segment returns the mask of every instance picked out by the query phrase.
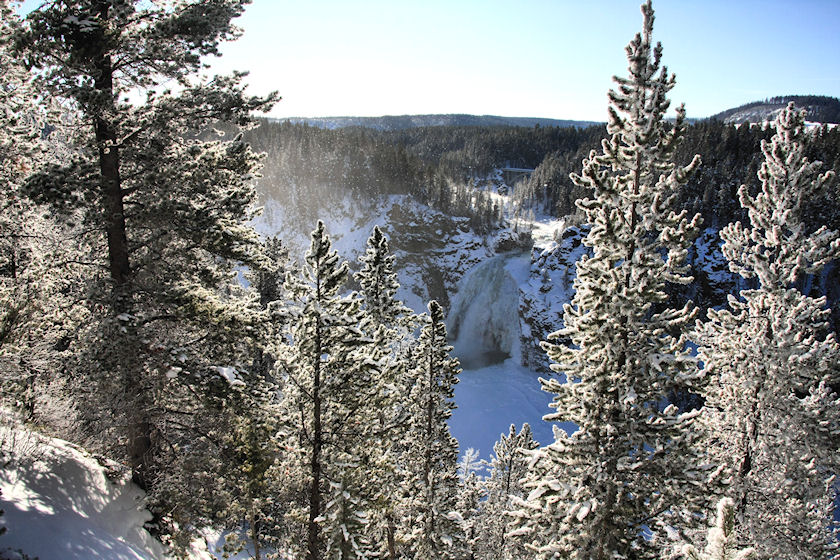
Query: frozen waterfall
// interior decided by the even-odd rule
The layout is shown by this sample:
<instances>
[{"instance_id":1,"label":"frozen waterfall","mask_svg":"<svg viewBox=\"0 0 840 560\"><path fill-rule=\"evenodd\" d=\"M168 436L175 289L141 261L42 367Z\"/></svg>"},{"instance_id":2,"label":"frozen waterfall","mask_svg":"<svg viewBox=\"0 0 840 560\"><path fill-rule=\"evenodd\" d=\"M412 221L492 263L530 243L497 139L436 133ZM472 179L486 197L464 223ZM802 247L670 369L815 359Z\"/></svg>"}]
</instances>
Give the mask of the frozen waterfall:
<instances>
[{"instance_id":1,"label":"frozen waterfall","mask_svg":"<svg viewBox=\"0 0 840 560\"><path fill-rule=\"evenodd\" d=\"M447 329L454 342L454 354L458 356L464 369L477 369L501 362L512 357L515 362L519 362L521 331L519 319L519 289L517 283L505 267L510 255L498 255L476 266L462 278L458 291L453 300L447 322Z\"/></svg>"},{"instance_id":2,"label":"frozen waterfall","mask_svg":"<svg viewBox=\"0 0 840 560\"><path fill-rule=\"evenodd\" d=\"M497 255L474 267L462 279L453 300L447 322L448 331L454 342L454 353L460 360L464 371L459 375L460 381L455 387L455 399L458 405L449 421L452 433L459 441L462 453L469 446L478 450L488 459L499 436L508 432L511 422L520 428L524 422L529 422L537 440L546 445L553 440L551 424L542 421L542 416L552 411L548 406L551 396L541 390L537 373L521 365L521 342L522 330L519 317L520 283L528 281L530 265L529 255Z\"/></svg>"}]
</instances>

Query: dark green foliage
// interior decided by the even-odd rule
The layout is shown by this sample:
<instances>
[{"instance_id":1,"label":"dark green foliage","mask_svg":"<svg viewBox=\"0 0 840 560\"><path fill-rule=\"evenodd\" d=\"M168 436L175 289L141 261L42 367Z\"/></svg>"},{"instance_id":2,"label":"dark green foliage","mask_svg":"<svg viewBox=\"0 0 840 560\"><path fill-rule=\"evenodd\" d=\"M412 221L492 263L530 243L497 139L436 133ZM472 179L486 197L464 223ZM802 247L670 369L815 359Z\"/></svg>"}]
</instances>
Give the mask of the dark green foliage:
<instances>
[{"instance_id":1,"label":"dark green foliage","mask_svg":"<svg viewBox=\"0 0 840 560\"><path fill-rule=\"evenodd\" d=\"M291 212L289 219L302 230L349 195L354 202L365 203L382 196L395 194L410 195L419 201L451 214L470 218L470 225L477 231L485 232L497 226L501 219L485 194L474 192L463 173L445 173L437 163L426 161L397 139L371 129L351 128L328 130L302 125L264 120L258 129L247 132L245 137L259 150L268 153L260 182L260 190L266 199L271 199Z\"/></svg>"},{"instance_id":2,"label":"dark green foliage","mask_svg":"<svg viewBox=\"0 0 840 560\"><path fill-rule=\"evenodd\" d=\"M531 128L519 127L426 127L406 130L385 134L391 141L404 144L408 150L428 162L438 165L445 174L452 178L466 178L486 176L497 168L505 167L536 168L547 155L557 151L566 152L578 149L584 140L593 136L593 130L600 130L598 137L603 134L603 126L594 126L586 128L568 127L536 127Z\"/></svg>"}]
</instances>

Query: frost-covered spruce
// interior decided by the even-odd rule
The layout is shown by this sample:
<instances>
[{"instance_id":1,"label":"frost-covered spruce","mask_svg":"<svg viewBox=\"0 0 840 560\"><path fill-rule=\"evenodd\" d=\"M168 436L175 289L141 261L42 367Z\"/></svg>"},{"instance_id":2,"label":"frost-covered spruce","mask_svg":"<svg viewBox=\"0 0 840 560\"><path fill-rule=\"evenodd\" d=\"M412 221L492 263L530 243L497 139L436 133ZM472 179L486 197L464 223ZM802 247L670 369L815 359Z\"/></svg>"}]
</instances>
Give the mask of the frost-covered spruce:
<instances>
[{"instance_id":1,"label":"frost-covered spruce","mask_svg":"<svg viewBox=\"0 0 840 560\"><path fill-rule=\"evenodd\" d=\"M755 552L754 548L737 549L735 543L735 504L730 498L722 498L717 504L717 513L714 526L709 528L707 539L707 545L702 552L691 545L687 545L680 551L683 557L689 560L748 560L754 558Z\"/></svg>"},{"instance_id":2,"label":"frost-covered spruce","mask_svg":"<svg viewBox=\"0 0 840 560\"><path fill-rule=\"evenodd\" d=\"M478 545L479 557L488 560L507 560L513 558L525 558L529 555L518 539L507 538L506 534L511 520L507 513L512 507L512 497L525 498L525 493L521 485L521 480L526 472L527 460L525 453L538 447L538 443L534 440L529 424L525 423L517 434L515 425L511 425L508 435L502 434L500 439L494 446L494 455L490 462L490 473L485 483L487 488L487 498L482 505Z\"/></svg>"},{"instance_id":3,"label":"frost-covered spruce","mask_svg":"<svg viewBox=\"0 0 840 560\"><path fill-rule=\"evenodd\" d=\"M480 460L478 451L472 448L468 448L461 457L458 466L459 483L456 504L457 520L464 535L464 551L461 557L467 559L486 558L480 552L482 545L481 525L484 516L483 507L486 494L485 478L479 474L486 465L485 461Z\"/></svg>"},{"instance_id":4,"label":"frost-covered spruce","mask_svg":"<svg viewBox=\"0 0 840 560\"><path fill-rule=\"evenodd\" d=\"M409 419L411 379L408 373L414 339L413 333L416 317L396 296L399 285L394 267L394 257L390 252L387 239L377 225L367 240L365 253L358 258L362 266L355 276L361 287L361 295L364 301L365 329L374 340L375 352L382 365L376 389L367 405L371 412L371 434L374 440L367 449L366 465L369 482L369 529L371 539L380 542L380 556L395 560L398 556L397 532L405 533L409 528L399 526L406 503L403 494L407 472L404 466L411 461L406 443L411 425Z\"/></svg>"},{"instance_id":5,"label":"frost-covered spruce","mask_svg":"<svg viewBox=\"0 0 840 560\"><path fill-rule=\"evenodd\" d=\"M253 111L269 108L276 96L261 98L245 96L240 74L205 81L199 77L205 55L219 55L219 44L239 35L231 21L242 13L246 0L181 0L163 3L122 0L81 0L73 2L45 2L27 14L24 26L14 34L16 54L36 69L40 93L57 101L65 109L61 119L73 123L72 158L38 169L25 186L30 198L49 205L81 224L82 241L94 247L88 259L86 305L98 311L77 339L76 359L67 366L79 377L94 434L131 466L135 481L152 491L158 478L169 474L167 452L200 449L198 445L180 445L208 430L192 423L211 416L195 413L202 406L195 397L226 386L218 367L231 372L248 351L239 345L253 316L235 298L219 295L233 283L234 264L259 260L258 236L246 223L253 215L253 178L260 160L239 138L205 142L200 139L218 121L247 127ZM178 422L169 422L171 410L179 410ZM177 94L167 87L178 83Z\"/></svg>"},{"instance_id":6,"label":"frost-covered spruce","mask_svg":"<svg viewBox=\"0 0 840 560\"><path fill-rule=\"evenodd\" d=\"M709 377L703 423L712 462L721 468L715 480L726 486L722 491L734 499L739 524L737 530L738 542L755 544L758 558L796 559L836 557L837 550L832 517L836 474L840 465L840 402L831 388L838 386L840 350L828 323L829 315L825 298L810 298L797 289L808 274L817 274L825 263L840 256L840 235L823 227L815 230L802 220L802 205L830 182L833 172L820 173L821 164L804 158L804 114L789 106L778 115L772 140L762 143L764 159L759 171L760 189L752 196L745 185L738 190L741 204L748 211L749 225L733 223L721 230L722 248L732 271L757 282L758 287L729 298L729 309L709 311L708 321L697 326L699 353Z\"/></svg>"},{"instance_id":7,"label":"frost-covered spruce","mask_svg":"<svg viewBox=\"0 0 840 560\"><path fill-rule=\"evenodd\" d=\"M643 29L628 46L629 77L615 78L618 88L609 92L609 138L602 141L602 153L593 152L584 162L581 176L572 175L575 184L593 190L593 196L578 202L591 227L584 242L593 252L578 262L574 299L564 307L564 329L553 334L544 346L553 362L552 369L567 378L543 380L543 389L555 395L548 421L572 421L580 428L571 436L555 426L555 443L532 452L525 487L530 494L516 506L517 527L511 534L522 538L535 557L595 560L618 558L659 558L655 540L642 537L647 528L656 531L666 515L676 512L698 494L697 452L690 433L694 414L685 414L666 402L671 394L687 391L698 376L697 362L691 357L684 333L695 312L691 302L679 309L665 308L667 286L691 282L684 260L700 220L674 210L677 194L699 162L699 155L686 167L675 166L673 151L684 129L684 108L678 107L673 124L664 120L674 79L660 63L661 45L652 46L653 11L650 2L642 5Z\"/></svg>"},{"instance_id":8,"label":"frost-covered spruce","mask_svg":"<svg viewBox=\"0 0 840 560\"><path fill-rule=\"evenodd\" d=\"M330 557L365 558L372 554L366 538L366 505L364 466L371 426L368 404L375 393L380 364L369 357L372 341L360 328L364 319L361 308L361 298L355 293L343 295L348 275L348 265L333 251L323 223L319 222L312 235L302 278L288 277L287 287L293 298L290 321L289 344L279 349L278 374L284 386L281 408L288 423L284 445L289 450L287 484L300 490L298 508L287 516L289 523L299 523L305 534L290 534L290 546L298 547L300 555L310 560Z\"/></svg>"},{"instance_id":9,"label":"frost-covered spruce","mask_svg":"<svg viewBox=\"0 0 840 560\"><path fill-rule=\"evenodd\" d=\"M414 383L411 392L410 429L408 445L410 461L406 463L408 504L404 513L407 518L404 524L411 532L404 536L409 548L406 557L418 560L435 558L441 560L460 558L464 550L464 538L456 511L458 482L457 468L458 442L450 433L447 423L454 408L454 388L461 370L457 359L450 357L451 346L447 342L445 319L442 307L435 300L428 304L429 313L421 318L423 325L418 343L412 354L414 364L409 373Z\"/></svg>"},{"instance_id":10,"label":"frost-covered spruce","mask_svg":"<svg viewBox=\"0 0 840 560\"><path fill-rule=\"evenodd\" d=\"M366 243L365 253L358 258L363 267L354 275L361 287L361 293L365 301L365 309L367 314L378 324L393 326L400 324L403 319L411 314L411 310L404 305L396 296L399 286L394 267L395 256L390 252L388 241L379 226L375 226Z\"/></svg>"}]
</instances>

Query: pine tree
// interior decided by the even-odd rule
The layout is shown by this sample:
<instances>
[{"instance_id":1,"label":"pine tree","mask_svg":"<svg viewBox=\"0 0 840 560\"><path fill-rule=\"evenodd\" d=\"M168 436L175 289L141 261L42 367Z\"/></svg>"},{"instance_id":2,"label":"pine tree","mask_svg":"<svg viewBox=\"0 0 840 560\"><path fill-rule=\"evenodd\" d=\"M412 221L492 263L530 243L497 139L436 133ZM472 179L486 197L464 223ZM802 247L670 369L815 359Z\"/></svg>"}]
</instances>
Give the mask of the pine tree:
<instances>
[{"instance_id":1,"label":"pine tree","mask_svg":"<svg viewBox=\"0 0 840 560\"><path fill-rule=\"evenodd\" d=\"M293 537L306 559L313 560L326 557L363 558L370 554L365 544L365 523L366 497L361 487L363 446L370 444L369 432L370 426L367 406L381 365L368 355L372 340L362 332L361 299L354 293L343 295L349 268L332 249L322 221L313 232L302 278L288 277L287 287L294 299L291 321L290 344L283 349L278 359L279 374L284 387L281 408L288 419L286 446L291 449L289 482L303 491L301 508L290 513L290 519L298 521L305 529L305 538Z\"/></svg>"},{"instance_id":2,"label":"pine tree","mask_svg":"<svg viewBox=\"0 0 840 560\"><path fill-rule=\"evenodd\" d=\"M25 185L30 198L80 219L95 257L88 271L89 293L86 304L97 312L77 343L74 383L88 402L85 410L106 416L90 419L92 426L125 426L119 435L108 429L96 434L126 443L122 454L132 468L134 480L149 490L166 471L157 463L166 437L190 439L188 428L179 437L173 423L165 424L165 396L172 391L179 406L187 404L196 384L206 391L219 380L218 367L227 367L235 360L236 342L250 317L237 311L238 302L218 294L230 280L234 262L252 263L259 259L257 235L244 223L252 216L253 188L251 181L260 160L238 137L228 142L199 140L217 120L247 127L251 111L269 108L276 97L258 98L244 96L240 74L203 81L197 78L203 56L219 54L218 44L239 34L230 21L242 13L246 0L182 0L165 4L136 2L129 0L49 1L27 15L26 25L15 34L15 52L37 71L39 90L66 106L68 120L74 124L73 151L70 161L41 166ZM186 374L166 378L177 367ZM143 102L133 104L128 99L146 96ZM187 411L202 406L193 399ZM165 88L177 83L178 93Z\"/></svg>"},{"instance_id":3,"label":"pine tree","mask_svg":"<svg viewBox=\"0 0 840 560\"><path fill-rule=\"evenodd\" d=\"M84 261L85 244L73 237L79 233L71 224L59 222L25 197L21 189L32 169L49 161L56 162L68 152L54 139L59 135L54 125L48 130L47 123L58 118L54 105L39 93L33 83L34 77L12 50L12 40L20 25L9 2L2 0L0 4L0 380L4 404L23 412L27 419L50 425L67 437L66 428L72 428L73 411L62 389L63 381L57 374L66 358L67 340L71 339L79 323L87 320L85 310L78 305L80 280L78 263Z\"/></svg>"},{"instance_id":4,"label":"pine tree","mask_svg":"<svg viewBox=\"0 0 840 560\"><path fill-rule=\"evenodd\" d=\"M730 498L722 498L718 504L715 525L709 529L706 548L702 553L689 544L682 549L682 555L690 560L748 560L754 557L755 550L751 548L739 550L734 547L735 539L735 504Z\"/></svg>"},{"instance_id":5,"label":"pine tree","mask_svg":"<svg viewBox=\"0 0 840 560\"><path fill-rule=\"evenodd\" d=\"M549 421L571 421L579 427L571 436L555 428L555 443L532 452L525 487L530 492L517 511L517 534L537 558L564 557L585 560L658 557L654 541L642 537L645 528L656 529L666 515L677 511L697 494L696 451L690 432L693 414L683 414L667 401L669 395L686 391L698 376L696 363L686 346L685 329L696 313L690 303L678 310L665 307L668 285L690 283L683 262L700 218L687 219L686 213L673 210L679 190L699 163L699 155L686 167L675 166L672 155L684 129L685 110L679 106L674 123L664 120L675 78L660 63L662 48L650 42L654 19L651 3L642 4L643 30L628 46L629 77L615 78L618 88L609 92L609 139L602 141L602 154L593 151L584 162L582 174L571 176L576 185L594 190L592 197L578 202L591 227L584 242L593 252L578 262L574 301L564 307L564 328L549 337L556 342L544 344L556 372L564 374L564 382L556 378L542 381L544 390L555 394Z\"/></svg>"},{"instance_id":6,"label":"pine tree","mask_svg":"<svg viewBox=\"0 0 840 560\"><path fill-rule=\"evenodd\" d=\"M34 297L39 291L30 276L25 262L21 262L32 248L26 241L32 233L27 224L36 216L31 207L20 195L20 186L36 156L38 132L34 95L30 76L10 51L8 43L15 23L12 7L4 0L0 4L0 374L4 388L3 395L7 405L24 400L29 383L30 373L18 365L24 360L22 354L32 352L23 341L30 325L30 319L37 313L35 307L40 298Z\"/></svg>"},{"instance_id":7,"label":"pine tree","mask_svg":"<svg viewBox=\"0 0 840 560\"><path fill-rule=\"evenodd\" d=\"M462 456L458 466L459 485L456 506L457 518L464 536L464 549L463 557L469 560L486 557L479 553L481 546L481 524L484 517L482 503L486 495L486 487L484 478L478 474L485 467L485 462L479 459L478 451L469 447Z\"/></svg>"},{"instance_id":8,"label":"pine tree","mask_svg":"<svg viewBox=\"0 0 840 560\"><path fill-rule=\"evenodd\" d=\"M444 313L442 307L433 300L428 306L429 314L422 318L423 325L418 343L413 352L413 367L409 374L413 381L410 416L412 424L409 445L411 462L405 466L409 471L407 478L407 491L411 500L406 512L408 519L405 524L413 530L407 537L410 549L410 557L418 560L426 558L446 559L459 557L463 550L463 534L455 517L458 481L457 471L458 443L450 434L447 422L454 408L454 388L460 368L457 359L449 357L452 347L447 344Z\"/></svg>"},{"instance_id":9,"label":"pine tree","mask_svg":"<svg viewBox=\"0 0 840 560\"><path fill-rule=\"evenodd\" d=\"M482 508L482 518L479 537L480 549L480 558L506 560L513 558L527 557L528 553L518 540L506 537L510 520L506 512L512 510L512 498L524 498L525 494L520 482L527 470L527 459L525 452L538 448L538 443L534 440L529 424L525 423L517 434L515 425L511 425L509 433L501 435L500 439L494 446L494 455L490 462L490 473L487 482L487 498Z\"/></svg>"},{"instance_id":10,"label":"pine tree","mask_svg":"<svg viewBox=\"0 0 840 560\"><path fill-rule=\"evenodd\" d=\"M285 453L276 434L281 428L283 417L277 401L280 389L273 376L278 342L284 326L285 306L283 282L290 265L288 251L276 236L263 240L264 259L254 268L245 272L250 288L251 303L260 317L252 329L258 332L248 339L252 344L252 363L238 372L243 383L224 394L224 401L215 408L214 423L218 424L218 461L213 470L203 464L204 471L212 471L217 480L206 497L208 503L201 508L192 508L206 514L204 523L224 531L242 527L248 528L245 533L235 530L228 533L225 548L231 555L248 547L256 560L260 560L268 550L277 548L287 535L282 521L287 509L287 497L283 490L284 480L280 473L280 466ZM197 488L189 493L194 496L202 493Z\"/></svg>"},{"instance_id":11,"label":"pine tree","mask_svg":"<svg viewBox=\"0 0 840 560\"><path fill-rule=\"evenodd\" d=\"M822 190L833 177L833 172L820 172L821 165L804 157L804 114L790 105L778 115L772 140L761 142L764 160L758 173L760 188L754 196L745 185L739 189L740 203L748 212L749 226L736 221L721 230L722 250L733 272L757 283L756 289L742 290L738 298L730 296L728 309L710 310L707 322L698 325L699 354L710 380L705 396L703 425L712 462L720 467L716 480L725 485L725 492L734 498L738 523L737 543L754 543L758 558L794 559L834 557L837 553L837 529L832 517L835 495L834 478L840 467L837 438L840 433L840 401L831 388L837 386L840 349L829 325L825 298L810 298L798 289L810 274L817 274L826 262L840 257L840 234L825 227L814 229L802 217L803 204Z\"/></svg>"},{"instance_id":12,"label":"pine tree","mask_svg":"<svg viewBox=\"0 0 840 560\"><path fill-rule=\"evenodd\" d=\"M394 267L394 257L390 252L387 239L377 225L367 241L365 253L359 257L362 266L355 276L361 288L361 294L364 300L365 328L373 340L377 359L384 364L367 407L371 413L372 428L371 435L373 439L367 447L366 464L368 472L370 504L369 515L371 538L381 542L381 556L395 560L398 556L398 524L404 504L402 489L405 484L405 464L411 460L405 444L411 424L407 416L410 405L410 377L408 373L411 347L414 341L415 316L396 296L399 285Z\"/></svg>"},{"instance_id":13,"label":"pine tree","mask_svg":"<svg viewBox=\"0 0 840 560\"><path fill-rule=\"evenodd\" d=\"M388 241L379 226L375 226L366 243L365 253L359 257L362 267L355 276L361 287L361 293L365 301L366 314L377 324L393 327L400 325L402 319L410 315L411 310L395 297L399 286L394 267L395 256L390 253Z\"/></svg>"}]
</instances>

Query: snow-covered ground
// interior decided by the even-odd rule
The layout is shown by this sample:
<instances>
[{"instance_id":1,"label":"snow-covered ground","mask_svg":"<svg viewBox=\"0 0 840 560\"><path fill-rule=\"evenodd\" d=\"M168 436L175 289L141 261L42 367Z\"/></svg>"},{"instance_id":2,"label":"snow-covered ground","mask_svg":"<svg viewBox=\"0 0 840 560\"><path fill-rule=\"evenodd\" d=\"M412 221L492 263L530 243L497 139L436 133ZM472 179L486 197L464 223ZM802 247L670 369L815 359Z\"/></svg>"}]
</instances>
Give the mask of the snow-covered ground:
<instances>
[{"instance_id":1,"label":"snow-covered ground","mask_svg":"<svg viewBox=\"0 0 840 560\"><path fill-rule=\"evenodd\" d=\"M0 558L14 559L21 557L14 551L21 550L29 557L44 560L135 560L164 558L164 549L142 526L152 515L144 508L144 493L129 480L129 476L112 465L104 465L88 453L65 441L46 437L6 424L0 427L0 438L4 443L4 451L12 450L13 455L3 455L11 462L0 470L0 507L5 513L0 519L0 525L8 529L0 538Z\"/></svg>"},{"instance_id":2,"label":"snow-covered ground","mask_svg":"<svg viewBox=\"0 0 840 560\"><path fill-rule=\"evenodd\" d=\"M484 459L489 459L493 452L493 446L502 434L508 435L510 424L515 424L518 431L526 421L532 427L534 438L545 446L553 441L552 424L541 420L542 416L553 411L548 406L551 400L551 395L542 391L535 372L518 364L511 358L503 362L474 370L466 369L459 376L460 380L455 389L455 399L458 407L454 412L449 424L452 433L459 441L461 453L470 448L476 449ZM574 426L565 423L556 425L570 431Z\"/></svg>"}]
</instances>

